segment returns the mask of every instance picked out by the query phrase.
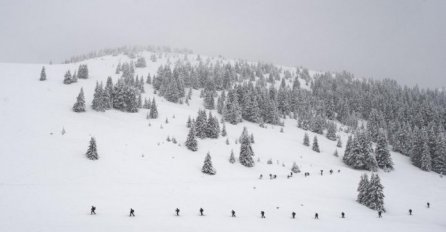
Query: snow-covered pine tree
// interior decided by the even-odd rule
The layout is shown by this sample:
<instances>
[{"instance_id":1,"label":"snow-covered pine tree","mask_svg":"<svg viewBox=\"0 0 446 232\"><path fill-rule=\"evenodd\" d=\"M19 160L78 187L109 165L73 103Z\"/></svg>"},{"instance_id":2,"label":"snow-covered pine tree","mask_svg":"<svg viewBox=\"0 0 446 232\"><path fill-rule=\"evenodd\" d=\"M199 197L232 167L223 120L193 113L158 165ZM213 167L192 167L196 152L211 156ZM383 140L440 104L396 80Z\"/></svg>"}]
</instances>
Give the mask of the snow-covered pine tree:
<instances>
[{"instance_id":1,"label":"snow-covered pine tree","mask_svg":"<svg viewBox=\"0 0 446 232\"><path fill-rule=\"evenodd\" d=\"M97 83L96 81L96 86L94 96L92 103L92 109L96 111L104 112L105 110L103 95L104 89L103 91L102 84Z\"/></svg>"},{"instance_id":2,"label":"snow-covered pine tree","mask_svg":"<svg viewBox=\"0 0 446 232\"><path fill-rule=\"evenodd\" d=\"M209 115L206 127L206 136L209 138L217 138L219 137L220 129L219 123L217 118L213 116L211 112L209 112Z\"/></svg>"},{"instance_id":3,"label":"snow-covered pine tree","mask_svg":"<svg viewBox=\"0 0 446 232\"><path fill-rule=\"evenodd\" d=\"M361 177L357 190L358 191L357 202L363 204L367 201L367 194L369 186L369 179L367 174L362 174Z\"/></svg>"},{"instance_id":4,"label":"snow-covered pine tree","mask_svg":"<svg viewBox=\"0 0 446 232\"><path fill-rule=\"evenodd\" d=\"M226 99L224 108L223 109L223 116L225 120L226 121L234 125L242 121L241 108L238 99L237 94L235 90L230 90L228 93L227 99Z\"/></svg>"},{"instance_id":5,"label":"snow-covered pine tree","mask_svg":"<svg viewBox=\"0 0 446 232\"><path fill-rule=\"evenodd\" d=\"M385 212L384 203L384 197L383 189L384 189L383 185L382 185L379 177L378 174L372 174L367 190L366 198L365 201L365 205L370 208L377 211L381 211Z\"/></svg>"},{"instance_id":6,"label":"snow-covered pine tree","mask_svg":"<svg viewBox=\"0 0 446 232\"><path fill-rule=\"evenodd\" d=\"M85 112L85 100L84 95L83 88L81 88L79 95L78 95L76 103L74 104L72 109L73 109L74 112Z\"/></svg>"},{"instance_id":7,"label":"snow-covered pine tree","mask_svg":"<svg viewBox=\"0 0 446 232\"><path fill-rule=\"evenodd\" d=\"M188 149L192 151L196 151L198 150L198 146L197 141L195 137L196 132L195 131L195 126L192 122L187 138L185 145Z\"/></svg>"},{"instance_id":8,"label":"snow-covered pine tree","mask_svg":"<svg viewBox=\"0 0 446 232\"><path fill-rule=\"evenodd\" d=\"M233 150L231 150L229 161L231 164L235 163L236 162Z\"/></svg>"},{"instance_id":9,"label":"snow-covered pine tree","mask_svg":"<svg viewBox=\"0 0 446 232\"><path fill-rule=\"evenodd\" d=\"M293 173L300 173L300 170L297 164L295 163L297 162L293 162L293 164L291 170Z\"/></svg>"},{"instance_id":10,"label":"snow-covered pine tree","mask_svg":"<svg viewBox=\"0 0 446 232\"><path fill-rule=\"evenodd\" d=\"M429 146L427 142L425 142L423 146L423 149L420 160L420 168L425 171L431 171L432 169L432 159L430 154L430 150Z\"/></svg>"},{"instance_id":11,"label":"snow-covered pine tree","mask_svg":"<svg viewBox=\"0 0 446 232\"><path fill-rule=\"evenodd\" d=\"M336 134L337 130L336 125L335 123L328 123L328 128L326 137L330 140L335 141L336 139Z\"/></svg>"},{"instance_id":12,"label":"snow-covered pine tree","mask_svg":"<svg viewBox=\"0 0 446 232\"><path fill-rule=\"evenodd\" d=\"M88 66L85 64L81 64L78 69L78 78L81 79L88 79L89 75Z\"/></svg>"},{"instance_id":13,"label":"snow-covered pine tree","mask_svg":"<svg viewBox=\"0 0 446 232\"><path fill-rule=\"evenodd\" d=\"M71 77L71 73L69 70L65 73L64 78L64 79L63 83L65 84L69 84L73 83L72 76Z\"/></svg>"},{"instance_id":14,"label":"snow-covered pine tree","mask_svg":"<svg viewBox=\"0 0 446 232\"><path fill-rule=\"evenodd\" d=\"M386 136L385 137L385 133L381 128L378 134L377 141L377 145L375 150L377 163L378 163L378 167L387 171L393 170L393 163L388 147Z\"/></svg>"},{"instance_id":15,"label":"snow-covered pine tree","mask_svg":"<svg viewBox=\"0 0 446 232\"><path fill-rule=\"evenodd\" d=\"M314 136L312 147L312 150L319 153L320 151L318 143L317 136Z\"/></svg>"},{"instance_id":16,"label":"snow-covered pine tree","mask_svg":"<svg viewBox=\"0 0 446 232\"><path fill-rule=\"evenodd\" d=\"M87 158L91 160L98 160L99 157L98 154L97 150L96 141L94 137L91 137L91 138L90 142L89 147L86 153Z\"/></svg>"},{"instance_id":17,"label":"snow-covered pine tree","mask_svg":"<svg viewBox=\"0 0 446 232\"><path fill-rule=\"evenodd\" d=\"M224 122L223 124L222 131L221 132L221 136L224 137L227 135L225 124Z\"/></svg>"},{"instance_id":18,"label":"snow-covered pine tree","mask_svg":"<svg viewBox=\"0 0 446 232\"><path fill-rule=\"evenodd\" d=\"M250 138L251 145L252 144L256 143L255 142L254 136L253 133L251 133Z\"/></svg>"},{"instance_id":19,"label":"snow-covered pine tree","mask_svg":"<svg viewBox=\"0 0 446 232\"><path fill-rule=\"evenodd\" d=\"M432 170L440 174L446 175L446 140L445 136L441 133L440 134L437 143L435 154L435 156L432 161Z\"/></svg>"},{"instance_id":20,"label":"snow-covered pine tree","mask_svg":"<svg viewBox=\"0 0 446 232\"><path fill-rule=\"evenodd\" d=\"M217 100L217 112L220 114L224 113L223 112L224 105L225 103L226 95L224 90L223 90Z\"/></svg>"},{"instance_id":21,"label":"snow-covered pine tree","mask_svg":"<svg viewBox=\"0 0 446 232\"><path fill-rule=\"evenodd\" d=\"M213 175L217 174L216 173L216 170L214 168L212 164L210 153L208 152L205 158L204 163L202 168L202 172L206 174Z\"/></svg>"},{"instance_id":22,"label":"snow-covered pine tree","mask_svg":"<svg viewBox=\"0 0 446 232\"><path fill-rule=\"evenodd\" d=\"M150 118L155 119L158 117L158 113L157 106L155 101L155 97L154 99L153 97L150 110L149 114Z\"/></svg>"},{"instance_id":23,"label":"snow-covered pine tree","mask_svg":"<svg viewBox=\"0 0 446 232\"><path fill-rule=\"evenodd\" d=\"M153 83L152 82L152 79L150 74L149 72L146 79L146 83L149 84Z\"/></svg>"},{"instance_id":24,"label":"snow-covered pine tree","mask_svg":"<svg viewBox=\"0 0 446 232\"><path fill-rule=\"evenodd\" d=\"M309 137L307 133L305 133L304 136L303 144L306 146L309 146L310 144L310 142Z\"/></svg>"},{"instance_id":25,"label":"snow-covered pine tree","mask_svg":"<svg viewBox=\"0 0 446 232\"><path fill-rule=\"evenodd\" d=\"M203 100L204 104L204 108L207 109L211 110L215 109L215 104L213 92L209 90L208 90L204 92L204 98Z\"/></svg>"},{"instance_id":26,"label":"snow-covered pine tree","mask_svg":"<svg viewBox=\"0 0 446 232\"><path fill-rule=\"evenodd\" d=\"M239 162L243 165L247 167L252 167L256 164L255 163L253 159L254 153L252 149L250 140L246 127L245 127L243 132L242 133L240 141L240 147Z\"/></svg>"},{"instance_id":27,"label":"snow-covered pine tree","mask_svg":"<svg viewBox=\"0 0 446 232\"><path fill-rule=\"evenodd\" d=\"M425 126L420 129L417 128L419 127L415 127L414 131L413 129L414 136L413 143L412 141L411 158L412 164L418 167L423 169L422 166L422 157L426 155L424 154L423 154L425 150L425 145L428 141L428 137L427 132ZM425 159L429 159L426 156ZM429 153L430 155L430 150Z\"/></svg>"},{"instance_id":28,"label":"snow-covered pine tree","mask_svg":"<svg viewBox=\"0 0 446 232\"><path fill-rule=\"evenodd\" d=\"M196 135L197 137L203 139L207 137L207 123L208 125L206 111L204 110L199 110L198 113L198 115L195 121L195 125Z\"/></svg>"},{"instance_id":29,"label":"snow-covered pine tree","mask_svg":"<svg viewBox=\"0 0 446 232\"><path fill-rule=\"evenodd\" d=\"M191 126L192 121L190 116L189 115L186 125L187 128L190 128Z\"/></svg>"},{"instance_id":30,"label":"snow-covered pine tree","mask_svg":"<svg viewBox=\"0 0 446 232\"><path fill-rule=\"evenodd\" d=\"M40 77L39 81L40 80L41 81L45 81L46 79L46 75L45 66L43 66L41 70Z\"/></svg>"}]
</instances>

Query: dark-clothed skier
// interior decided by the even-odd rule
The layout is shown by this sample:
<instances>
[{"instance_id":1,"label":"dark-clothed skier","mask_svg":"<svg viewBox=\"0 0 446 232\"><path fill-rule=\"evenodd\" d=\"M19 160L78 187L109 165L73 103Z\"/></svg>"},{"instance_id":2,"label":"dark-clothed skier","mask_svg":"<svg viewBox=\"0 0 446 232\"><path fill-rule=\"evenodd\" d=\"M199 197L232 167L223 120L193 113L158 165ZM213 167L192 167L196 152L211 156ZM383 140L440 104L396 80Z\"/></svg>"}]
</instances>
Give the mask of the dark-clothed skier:
<instances>
[{"instance_id":1,"label":"dark-clothed skier","mask_svg":"<svg viewBox=\"0 0 446 232\"><path fill-rule=\"evenodd\" d=\"M412 209L409 209L409 215L412 215Z\"/></svg>"},{"instance_id":2,"label":"dark-clothed skier","mask_svg":"<svg viewBox=\"0 0 446 232\"><path fill-rule=\"evenodd\" d=\"M319 219L318 214L319 213L315 213L315 219Z\"/></svg>"},{"instance_id":3,"label":"dark-clothed skier","mask_svg":"<svg viewBox=\"0 0 446 232\"><path fill-rule=\"evenodd\" d=\"M236 217L235 211L233 210L230 212L232 213L232 217Z\"/></svg>"},{"instance_id":4,"label":"dark-clothed skier","mask_svg":"<svg viewBox=\"0 0 446 232\"><path fill-rule=\"evenodd\" d=\"M341 217L344 218L345 218L345 213L343 212L341 212Z\"/></svg>"},{"instance_id":5,"label":"dark-clothed skier","mask_svg":"<svg viewBox=\"0 0 446 232\"><path fill-rule=\"evenodd\" d=\"M296 213L294 212L292 212L292 218L295 219Z\"/></svg>"},{"instance_id":6,"label":"dark-clothed skier","mask_svg":"<svg viewBox=\"0 0 446 232\"><path fill-rule=\"evenodd\" d=\"M176 210L176 215L179 216L179 212L180 212L179 208L176 208L175 212Z\"/></svg>"},{"instance_id":7,"label":"dark-clothed skier","mask_svg":"<svg viewBox=\"0 0 446 232\"><path fill-rule=\"evenodd\" d=\"M427 208L430 208L430 204L431 203L427 202Z\"/></svg>"},{"instance_id":8,"label":"dark-clothed skier","mask_svg":"<svg viewBox=\"0 0 446 232\"><path fill-rule=\"evenodd\" d=\"M132 215L134 217L135 216L134 211L135 210L131 208L130 211L130 216L129 214L130 218Z\"/></svg>"},{"instance_id":9,"label":"dark-clothed skier","mask_svg":"<svg viewBox=\"0 0 446 232\"><path fill-rule=\"evenodd\" d=\"M382 211L378 211L378 214L379 218L382 218Z\"/></svg>"},{"instance_id":10,"label":"dark-clothed skier","mask_svg":"<svg viewBox=\"0 0 446 232\"><path fill-rule=\"evenodd\" d=\"M203 212L204 212L203 208L200 208L199 212L200 210L200 215L203 216Z\"/></svg>"},{"instance_id":11,"label":"dark-clothed skier","mask_svg":"<svg viewBox=\"0 0 446 232\"><path fill-rule=\"evenodd\" d=\"M265 212L263 211L261 211L261 218L265 218Z\"/></svg>"},{"instance_id":12,"label":"dark-clothed skier","mask_svg":"<svg viewBox=\"0 0 446 232\"><path fill-rule=\"evenodd\" d=\"M92 214L96 215L95 211L96 209L95 205L94 207L93 205L91 208L91 215L94 215Z\"/></svg>"}]
</instances>

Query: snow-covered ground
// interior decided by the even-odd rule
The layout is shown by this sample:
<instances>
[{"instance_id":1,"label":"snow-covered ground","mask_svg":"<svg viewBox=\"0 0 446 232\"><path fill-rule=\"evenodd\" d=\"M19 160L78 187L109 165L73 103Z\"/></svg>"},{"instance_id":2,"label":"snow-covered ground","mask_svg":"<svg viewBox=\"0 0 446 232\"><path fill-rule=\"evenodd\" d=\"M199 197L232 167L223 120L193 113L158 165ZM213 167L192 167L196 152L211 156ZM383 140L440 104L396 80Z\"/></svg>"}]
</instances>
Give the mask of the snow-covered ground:
<instances>
[{"instance_id":1,"label":"snow-covered ground","mask_svg":"<svg viewBox=\"0 0 446 232\"><path fill-rule=\"evenodd\" d=\"M111 110L102 113L90 110L96 81L105 81L108 75L116 80L115 69L119 61L128 61L126 56L108 56L80 62L89 66L90 78L70 85L62 84L64 74L69 68L73 72L80 63L46 65L47 81L38 81L42 64L0 64L0 231L10 232L19 231L265 231L446 231L446 180L433 173L424 172L411 165L407 157L394 153L395 171L389 173L379 172L384 187L386 212L380 220L377 213L356 202L356 189L362 171L352 170L343 164L340 157L333 157L337 143L318 135L321 153L316 153L302 144L304 131L296 127L296 121L291 119L285 121L284 133L280 133L280 127L268 125L267 129L245 122L236 126L226 124L230 146L225 143L226 138L198 140L199 148L197 152L188 151L183 145L188 132L186 125L188 116L195 117L202 104L198 91L194 92L190 106L170 103L156 96L160 118L150 121L146 119L147 109L136 113L127 113ZM255 135L254 153L261 161L253 168L246 168L238 163L230 164L228 160L232 148L238 158L239 145L234 143L241 133L244 125ZM86 113L75 113L70 109L83 86L88 107ZM210 177L200 172L205 155L209 151L218 174ZM97 162L84 158L91 136L95 136L100 158ZM159 65L166 62L164 58L153 64L146 53L148 67L136 70L137 74L147 76L148 72L155 73ZM293 162L297 162L302 172L311 172L310 178L299 174L290 179L286 178ZM266 178L270 173L279 175L276 180L258 179L260 173ZM154 97L152 87L146 84L146 97ZM97 206L97 215L89 216L91 204ZM166 136L175 137L179 143L175 144L166 141ZM130 207L135 209L136 217L128 217ZM260 210L266 211L266 219L260 219ZM205 217L198 216L200 207L204 208ZM176 207L181 209L180 217L174 216ZM231 209L236 210L237 218L231 218ZM341 210L346 213L346 219L340 219ZM296 219L291 219L291 211L297 212ZM267 159L273 159L273 165L266 164ZM318 211L320 220L312 219ZM332 176L328 174L329 169L336 171ZM413 216L408 215L409 208L413 209ZM347 135L341 134L345 145ZM425 207L428 201L432 204L430 209ZM60 134L63 127L66 131L65 135ZM315 134L309 132L311 141ZM324 176L319 174L323 168Z\"/></svg>"}]
</instances>

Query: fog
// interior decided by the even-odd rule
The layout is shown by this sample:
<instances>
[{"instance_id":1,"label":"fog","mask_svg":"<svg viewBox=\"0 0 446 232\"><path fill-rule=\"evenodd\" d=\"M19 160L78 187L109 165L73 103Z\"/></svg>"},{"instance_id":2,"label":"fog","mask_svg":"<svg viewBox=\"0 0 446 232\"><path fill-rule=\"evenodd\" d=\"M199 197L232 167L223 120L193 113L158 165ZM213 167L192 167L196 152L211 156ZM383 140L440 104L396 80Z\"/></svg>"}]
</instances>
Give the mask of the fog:
<instances>
[{"instance_id":1,"label":"fog","mask_svg":"<svg viewBox=\"0 0 446 232\"><path fill-rule=\"evenodd\" d=\"M167 45L172 47L189 48L197 53L263 61L295 66L302 66L321 71L350 71L359 77L390 78L411 86L417 84L422 87L446 87L446 76L444 71L446 64L446 1L397 0L367 1L354 0L348 1L323 0L251 1L176 1L66 0L62 1L38 0L0 0L0 62L16 62L45 63L49 61L60 62L69 57L97 49L127 45Z\"/></svg>"}]
</instances>

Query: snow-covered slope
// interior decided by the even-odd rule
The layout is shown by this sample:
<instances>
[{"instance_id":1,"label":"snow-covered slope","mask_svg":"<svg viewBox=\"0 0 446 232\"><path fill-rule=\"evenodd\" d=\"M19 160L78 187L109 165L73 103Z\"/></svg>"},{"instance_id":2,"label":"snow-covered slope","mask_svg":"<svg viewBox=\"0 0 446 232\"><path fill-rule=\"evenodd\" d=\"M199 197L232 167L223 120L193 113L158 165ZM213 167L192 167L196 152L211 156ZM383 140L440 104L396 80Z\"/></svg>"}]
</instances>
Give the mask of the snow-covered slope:
<instances>
[{"instance_id":1,"label":"snow-covered slope","mask_svg":"<svg viewBox=\"0 0 446 232\"><path fill-rule=\"evenodd\" d=\"M446 231L445 211L446 207L446 179L432 173L423 172L411 165L407 157L394 153L395 171L389 173L379 172L384 187L386 212L380 220L375 212L355 202L356 190L361 172L346 167L338 157L333 157L337 143L318 135L321 153L316 153L302 144L304 131L296 127L296 120L286 119L283 134L277 126L262 128L255 124L244 122L236 126L226 123L230 145L225 145L226 138L198 140L199 148L197 152L188 151L183 145L188 132L186 125L188 116L195 117L203 102L194 91L190 106L171 103L153 94L152 86L145 84L146 96L158 100L159 119L146 120L147 109L135 113L126 113L117 111L95 112L90 107L96 81L104 81L111 75L116 81L115 69L118 62L129 61L126 56L107 56L82 62L89 66L90 78L70 85L62 84L64 73L70 68L73 72L79 64L46 65L47 81L38 81L42 64L0 64L0 231L254 231ZM228 160L232 148L238 157L239 145L234 142L241 134L244 125L255 135L254 153L261 161L253 168L246 168L238 163L230 164ZM74 113L71 108L82 86L88 105L87 113ZM86 160L85 155L91 135L96 137L100 159L96 161ZM209 151L218 174L210 177L200 172L205 155ZM149 61L149 54L145 54L149 67L135 70L139 76L155 73L159 65L167 62L166 57L155 63ZM286 178L293 162L297 162L302 172L311 172L310 178L299 174L290 179ZM258 179L260 173L266 178L270 173L279 175L276 180ZM97 215L89 216L90 205L97 206ZM175 144L166 141L166 136L175 137L179 143ZM135 209L136 218L128 218L130 207ZM204 208L206 217L198 217L200 207ZM173 216L176 207L181 209L180 217ZM260 210L266 211L266 219L260 219ZM237 212L237 218L230 218L232 208ZM297 213L295 221L290 218L292 210ZM408 208L414 209L414 216L408 216ZM173 54L169 59L171 63L179 56ZM346 219L340 219L341 210L346 213ZM315 211L319 213L319 220L313 220ZM427 200L432 204L430 210L425 207ZM267 159L273 159L273 165L266 164ZM340 133L345 144L347 135ZM329 169L336 171L332 176L328 174ZM321 169L325 170L324 175L318 175ZM67 134L60 134L63 127ZM341 157L344 149L338 149Z\"/></svg>"}]
</instances>

